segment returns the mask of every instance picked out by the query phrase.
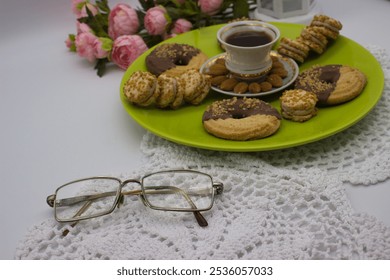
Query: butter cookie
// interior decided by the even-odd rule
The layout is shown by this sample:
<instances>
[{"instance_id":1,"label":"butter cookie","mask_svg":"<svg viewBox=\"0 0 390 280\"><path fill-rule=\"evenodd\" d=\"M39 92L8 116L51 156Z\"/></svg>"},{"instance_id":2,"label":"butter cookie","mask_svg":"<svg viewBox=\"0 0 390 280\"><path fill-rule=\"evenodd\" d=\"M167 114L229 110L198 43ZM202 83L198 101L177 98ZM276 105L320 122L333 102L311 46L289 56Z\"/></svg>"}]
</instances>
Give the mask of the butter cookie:
<instances>
[{"instance_id":1,"label":"butter cookie","mask_svg":"<svg viewBox=\"0 0 390 280\"><path fill-rule=\"evenodd\" d=\"M315 66L299 74L295 83L295 89L301 89L312 92L317 95L319 105L334 105L343 103L351 100L357 97L363 90L367 82L365 74L356 68L355 68L349 66L333 64L335 65Z\"/></svg>"},{"instance_id":2,"label":"butter cookie","mask_svg":"<svg viewBox=\"0 0 390 280\"><path fill-rule=\"evenodd\" d=\"M258 139L267 137L273 134L279 129L281 122L281 116L279 112L269 104L258 99L252 98L242 98L232 97L234 98L215 101L210 105L207 108L203 115L202 121L205 129L208 133L220 138L231 140L236 140L241 141Z\"/></svg>"}]
</instances>

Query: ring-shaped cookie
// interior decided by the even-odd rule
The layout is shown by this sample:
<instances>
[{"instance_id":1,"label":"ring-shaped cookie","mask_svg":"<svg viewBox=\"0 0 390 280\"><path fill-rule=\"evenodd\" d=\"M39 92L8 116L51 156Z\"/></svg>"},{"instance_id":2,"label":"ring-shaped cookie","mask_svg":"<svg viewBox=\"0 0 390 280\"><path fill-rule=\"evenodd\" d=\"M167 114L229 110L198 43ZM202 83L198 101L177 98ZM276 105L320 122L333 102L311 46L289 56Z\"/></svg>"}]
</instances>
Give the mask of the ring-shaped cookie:
<instances>
[{"instance_id":1,"label":"ring-shaped cookie","mask_svg":"<svg viewBox=\"0 0 390 280\"><path fill-rule=\"evenodd\" d=\"M278 111L269 104L258 99L252 98L242 98L232 97L234 98L215 101L210 105L208 107L204 113L202 119L204 128L208 133L220 138L231 140L237 140L241 141L258 139L267 137L273 134L279 129L281 121L281 116Z\"/></svg>"},{"instance_id":2,"label":"ring-shaped cookie","mask_svg":"<svg viewBox=\"0 0 390 280\"><path fill-rule=\"evenodd\" d=\"M186 44L170 43L165 43L158 46L146 57L145 61L148 71L157 76L161 75L163 73L167 75L174 76L178 76L190 69L194 69L199 70L202 65L208 58L201 50L195 47Z\"/></svg>"}]
</instances>

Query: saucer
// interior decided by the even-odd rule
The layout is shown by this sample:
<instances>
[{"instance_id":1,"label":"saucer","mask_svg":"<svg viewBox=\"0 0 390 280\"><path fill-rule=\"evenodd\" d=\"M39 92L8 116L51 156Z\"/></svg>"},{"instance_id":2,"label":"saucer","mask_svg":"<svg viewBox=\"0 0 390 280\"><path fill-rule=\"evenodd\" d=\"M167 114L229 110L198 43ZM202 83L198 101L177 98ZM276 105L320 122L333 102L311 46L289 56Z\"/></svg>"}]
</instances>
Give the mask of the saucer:
<instances>
[{"instance_id":1,"label":"saucer","mask_svg":"<svg viewBox=\"0 0 390 280\"><path fill-rule=\"evenodd\" d=\"M294 60L282 56L276 52L272 51L270 56L277 57L287 71L287 76L283 80L283 85L277 88L273 88L269 91L266 91L258 93L254 93L248 92L240 94L236 93L232 91L226 91L214 86L210 87L215 91L224 94L232 96L243 97L253 97L264 96L272 94L279 92L283 90L292 84L296 79L299 73L299 68L297 64ZM214 64L217 59L226 57L226 53L222 53L208 59L202 66L200 70L201 73L206 73L210 67L210 66Z\"/></svg>"}]
</instances>

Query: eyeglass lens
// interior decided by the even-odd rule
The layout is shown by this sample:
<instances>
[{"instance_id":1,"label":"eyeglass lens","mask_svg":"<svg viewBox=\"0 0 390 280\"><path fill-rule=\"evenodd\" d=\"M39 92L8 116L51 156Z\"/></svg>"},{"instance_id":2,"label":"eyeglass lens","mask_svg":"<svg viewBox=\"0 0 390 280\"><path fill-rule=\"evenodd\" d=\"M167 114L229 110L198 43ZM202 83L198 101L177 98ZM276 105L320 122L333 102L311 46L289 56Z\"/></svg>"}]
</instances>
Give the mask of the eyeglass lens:
<instances>
[{"instance_id":1,"label":"eyeglass lens","mask_svg":"<svg viewBox=\"0 0 390 280\"><path fill-rule=\"evenodd\" d=\"M160 172L149 175L143 178L142 183L145 198L152 207L181 210L185 210L196 209L200 210L205 209L209 209L212 205L214 195L211 176L201 173L184 171L182 172Z\"/></svg>"},{"instance_id":2,"label":"eyeglass lens","mask_svg":"<svg viewBox=\"0 0 390 280\"><path fill-rule=\"evenodd\" d=\"M94 179L87 179L74 182L65 185L58 189L56 195L55 212L57 220L64 220L76 218L96 217L111 212L115 205L116 198L120 184L119 180L102 178L96 178Z\"/></svg>"}]
</instances>

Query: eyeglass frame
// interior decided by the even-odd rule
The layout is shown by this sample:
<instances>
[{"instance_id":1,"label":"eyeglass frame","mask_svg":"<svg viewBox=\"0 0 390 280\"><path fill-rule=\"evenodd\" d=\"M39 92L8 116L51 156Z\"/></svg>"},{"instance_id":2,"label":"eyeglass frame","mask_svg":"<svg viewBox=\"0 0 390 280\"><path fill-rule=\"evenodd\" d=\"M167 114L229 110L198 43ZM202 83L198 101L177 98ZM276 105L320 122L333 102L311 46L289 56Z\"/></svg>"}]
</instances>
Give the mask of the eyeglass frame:
<instances>
[{"instance_id":1,"label":"eyeglass frame","mask_svg":"<svg viewBox=\"0 0 390 280\"><path fill-rule=\"evenodd\" d=\"M219 195L223 193L224 187L222 182L214 182L212 176L206 173L200 171L188 169L174 169L172 170L164 170L146 174L139 179L128 179L122 180L116 177L106 176L96 176L83 178L71 181L60 186L56 189L54 194L48 196L46 200L47 204L54 209L54 216L56 221L62 223L72 222L76 223L83 220L87 220L111 214L116 208L123 204L125 195L139 195L144 205L154 210L164 211L185 212L193 212L198 223L202 228L208 225L207 221L200 212L207 211L213 207L215 199L215 195ZM204 175L210 178L212 190L211 197L211 202L209 206L205 208L186 208L178 208L160 207L152 205L147 198L146 190L143 184L144 179L153 175L161 174L162 173L192 173ZM67 186L84 181L91 180L103 180L105 179L118 181L119 185L115 194L115 199L111 208L105 211L87 216L80 216L77 214L81 209L83 213L90 205L84 205L72 218L66 219L58 219L56 209L57 207L56 198L58 191ZM135 183L140 186L140 190L134 190L123 193L122 192L123 187L130 183ZM84 201L91 202L84 195L79 197L71 197L65 199L73 199L77 198L84 199L80 201ZM190 198L187 195L184 190L177 188L180 191L184 192L183 196L194 205ZM109 193L100 193L100 195L107 194ZM83 210L84 206L87 208Z\"/></svg>"}]
</instances>

